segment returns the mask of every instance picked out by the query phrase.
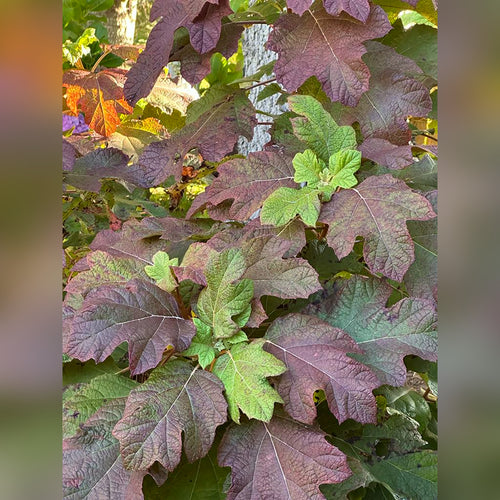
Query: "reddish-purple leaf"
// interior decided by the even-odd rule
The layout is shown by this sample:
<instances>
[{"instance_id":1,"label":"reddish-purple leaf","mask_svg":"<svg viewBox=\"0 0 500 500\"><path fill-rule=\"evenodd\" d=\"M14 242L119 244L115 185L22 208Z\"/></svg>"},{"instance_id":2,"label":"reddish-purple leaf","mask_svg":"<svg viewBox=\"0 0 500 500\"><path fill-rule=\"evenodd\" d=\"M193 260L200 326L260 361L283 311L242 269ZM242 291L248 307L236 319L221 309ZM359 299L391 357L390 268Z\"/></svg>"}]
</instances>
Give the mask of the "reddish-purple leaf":
<instances>
[{"instance_id":1,"label":"reddish-purple leaf","mask_svg":"<svg viewBox=\"0 0 500 500\"><path fill-rule=\"evenodd\" d=\"M348 106L355 106L364 92L369 88L370 71L360 57L367 52L362 42L383 36L390 31L391 27L386 14L380 6L373 6L365 24L345 14L335 17L328 14L318 2L301 17L294 14L283 14L276 23L266 46L279 54L274 69L278 81L290 92L296 91L301 84L311 76L316 76L321 83L324 91L334 101L339 101Z\"/></svg>"},{"instance_id":2,"label":"reddish-purple leaf","mask_svg":"<svg viewBox=\"0 0 500 500\"><path fill-rule=\"evenodd\" d=\"M358 121L365 140L372 139L383 139L394 145L406 147L400 151L407 159L410 153L408 143L411 137L410 130L406 121L409 116L422 117L427 115L432 109L432 103L428 88L416 79L414 75L423 73L415 62L399 54L393 49L377 42L370 42L366 44L368 51L363 58L371 73L369 90L361 96L359 102L355 108L344 107L338 118L342 124L351 124ZM381 151L371 143L367 146L361 145L364 156L375 161L384 160L381 156L395 151L388 151L388 145L381 144ZM382 164L392 168L400 168L403 159L398 161L389 157ZM403 166L408 165L412 161L407 161Z\"/></svg>"},{"instance_id":3,"label":"reddish-purple leaf","mask_svg":"<svg viewBox=\"0 0 500 500\"><path fill-rule=\"evenodd\" d=\"M242 277L250 279L254 282L254 297L259 298L264 295L270 295L285 299L306 298L311 294L321 289L317 273L306 260L299 258L293 258L283 259L282 257L290 248L291 243L272 236L262 236L245 241L241 246L246 269Z\"/></svg>"},{"instance_id":4,"label":"reddish-purple leaf","mask_svg":"<svg viewBox=\"0 0 500 500\"><path fill-rule=\"evenodd\" d=\"M404 182L387 175L369 177L355 188L340 191L333 196L331 201L323 205L319 220L328 224L327 241L339 259L347 256L353 249L356 237L363 236L365 240L363 251L365 261L373 273L381 273L388 277L397 281L402 281L404 275L414 259L414 245L406 225L406 220L428 220L434 218L435 214L429 201L406 186Z\"/></svg>"},{"instance_id":5,"label":"reddish-purple leaf","mask_svg":"<svg viewBox=\"0 0 500 500\"><path fill-rule=\"evenodd\" d=\"M75 160L72 169L65 174L65 181L72 186L88 191L99 192L101 187L101 179L106 178L119 178L133 181L129 176L128 164L129 158L119 150L115 148L108 148L104 149L97 149L86 155Z\"/></svg>"},{"instance_id":6,"label":"reddish-purple leaf","mask_svg":"<svg viewBox=\"0 0 500 500\"><path fill-rule=\"evenodd\" d=\"M434 303L428 300L413 298L405 298L389 308L384 307L393 290L391 286L384 280L363 277L356 275L350 279L341 283L335 287L333 293L317 304L308 306L304 313L316 315L333 326L341 329L354 339L365 354L352 354L353 357L372 369L382 384L401 386L405 384L407 372L403 360L404 356L412 354L430 361L437 361L437 337L435 329L437 317Z\"/></svg>"},{"instance_id":7,"label":"reddish-purple leaf","mask_svg":"<svg viewBox=\"0 0 500 500\"><path fill-rule=\"evenodd\" d=\"M228 0L219 0L219 5L206 2L201 11L193 21L187 27L189 31L191 44L196 51L202 54L210 51L215 48L219 40L221 33L221 22L222 18L232 13Z\"/></svg>"},{"instance_id":8,"label":"reddish-purple leaf","mask_svg":"<svg viewBox=\"0 0 500 500\"><path fill-rule=\"evenodd\" d=\"M227 495L227 500L265 499L280 500L319 500L324 498L319 489L320 484L341 482L351 475L345 455L325 440L325 434L316 428L306 426L281 415L275 417L268 423L254 420L240 425L232 425L226 432L219 447L218 460L220 466L231 466L231 486Z\"/></svg>"},{"instance_id":9,"label":"reddish-purple leaf","mask_svg":"<svg viewBox=\"0 0 500 500\"><path fill-rule=\"evenodd\" d=\"M287 156L278 152L263 152L250 153L247 158L230 160L218 168L219 175L205 191L196 198L187 214L187 218L209 205L217 205L227 200L233 200L229 213L230 218L237 220L246 220L257 210L261 207L266 198L279 187L292 187L296 185L293 180L294 171L291 159Z\"/></svg>"},{"instance_id":10,"label":"reddish-purple leaf","mask_svg":"<svg viewBox=\"0 0 500 500\"><path fill-rule=\"evenodd\" d=\"M346 12L355 18L365 23L370 13L370 5L368 0L323 0L323 4L326 11L333 16L338 16L342 11ZM313 0L287 0L287 6L300 16L309 8L313 2Z\"/></svg>"},{"instance_id":11,"label":"reddish-purple leaf","mask_svg":"<svg viewBox=\"0 0 500 500\"><path fill-rule=\"evenodd\" d=\"M358 361L348 356L347 353L363 353L362 349L344 332L315 317L301 314L289 314L274 321L264 337L267 341L265 349L286 364L288 370L276 380L276 387L285 402L285 409L295 419L311 425L316 417L316 409L313 399L313 392L319 389L324 390L331 411L341 423L349 418L364 423L376 423L376 403L372 391L380 384L372 371Z\"/></svg>"},{"instance_id":12,"label":"reddish-purple leaf","mask_svg":"<svg viewBox=\"0 0 500 500\"><path fill-rule=\"evenodd\" d=\"M63 441L63 499L68 500L86 499L91 500L109 499L140 500L144 498L142 492L142 483L147 471L132 471L125 469L120 454L119 443L112 435L112 428L121 417L125 404L125 397L113 401L100 408L80 429L76 435Z\"/></svg>"},{"instance_id":13,"label":"reddish-purple leaf","mask_svg":"<svg viewBox=\"0 0 500 500\"><path fill-rule=\"evenodd\" d=\"M63 171L71 171L75 162L76 158L80 156L78 151L75 146L63 138L62 142L63 162Z\"/></svg>"},{"instance_id":14,"label":"reddish-purple leaf","mask_svg":"<svg viewBox=\"0 0 500 500\"><path fill-rule=\"evenodd\" d=\"M186 126L169 139L153 143L146 148L139 159L139 163L131 167L138 184L142 187L149 187L157 185L173 174L176 179L181 179L183 160L184 156L193 148L197 148L205 160L216 162L221 160L226 154L231 152L240 135L244 135L248 138L252 137L254 127L256 123L255 111L250 101L243 91L236 91L233 95L224 88L212 88L203 98L190 104L188 111Z\"/></svg>"},{"instance_id":15,"label":"reddish-purple leaf","mask_svg":"<svg viewBox=\"0 0 500 500\"><path fill-rule=\"evenodd\" d=\"M173 297L150 282L139 280L132 280L125 287L104 285L88 294L82 306L75 315L72 322L66 349L68 355L84 361L92 358L97 362L103 362L122 342L128 342L129 348L130 371L132 375L142 373L156 366L160 362L164 349L170 345L180 352L188 347L196 331L194 324L180 316L177 304Z\"/></svg>"},{"instance_id":16,"label":"reddish-purple leaf","mask_svg":"<svg viewBox=\"0 0 500 500\"><path fill-rule=\"evenodd\" d=\"M162 18L150 33L145 49L139 56L136 63L130 69L124 89L125 96L130 105L135 105L139 99L148 95L152 89L164 66L168 64L175 32L179 27L188 25L198 14L205 4L205 0L192 0L188 2L183 2L179 0L157 0L151 9L150 20L154 20L161 16Z\"/></svg>"},{"instance_id":17,"label":"reddish-purple leaf","mask_svg":"<svg viewBox=\"0 0 500 500\"><path fill-rule=\"evenodd\" d=\"M170 57L170 61L179 61L181 64L181 72L183 77L190 83L194 85L200 82L211 71L211 57L214 53L218 52L227 58L236 52L238 48L238 42L244 29L241 24L227 23L223 23L219 40L215 48L205 54L201 54L194 49L191 44L187 43L179 47L175 47Z\"/></svg>"},{"instance_id":18,"label":"reddish-purple leaf","mask_svg":"<svg viewBox=\"0 0 500 500\"><path fill-rule=\"evenodd\" d=\"M382 166L386 166L391 169L401 169L413 162L412 148L409 144L403 145L395 145L385 139L372 137L365 140L359 147L363 157L371 160Z\"/></svg>"},{"instance_id":19,"label":"reddish-purple leaf","mask_svg":"<svg viewBox=\"0 0 500 500\"><path fill-rule=\"evenodd\" d=\"M153 371L147 381L131 392L127 401L123 417L115 426L113 434L119 441L124 464L128 469L137 470L147 469L156 461L172 472L181 460L182 444L181 434L184 433L184 450L190 463L199 459L208 453L213 442L216 428L227 420L227 404L223 394L224 387L221 381L213 374L180 360L174 360Z\"/></svg>"}]
</instances>

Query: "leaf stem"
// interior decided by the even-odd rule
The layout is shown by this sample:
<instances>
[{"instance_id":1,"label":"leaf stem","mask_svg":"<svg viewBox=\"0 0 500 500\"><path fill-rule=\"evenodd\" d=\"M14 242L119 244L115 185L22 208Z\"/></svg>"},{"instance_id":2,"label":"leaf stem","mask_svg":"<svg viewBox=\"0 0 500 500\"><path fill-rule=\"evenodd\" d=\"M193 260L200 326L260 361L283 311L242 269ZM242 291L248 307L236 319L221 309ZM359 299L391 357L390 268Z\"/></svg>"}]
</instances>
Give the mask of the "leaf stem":
<instances>
[{"instance_id":1,"label":"leaf stem","mask_svg":"<svg viewBox=\"0 0 500 500\"><path fill-rule=\"evenodd\" d=\"M271 83L276 81L276 78L272 78L261 82L259 82L249 87L246 87L245 90L250 90L257 87Z\"/></svg>"},{"instance_id":2,"label":"leaf stem","mask_svg":"<svg viewBox=\"0 0 500 500\"><path fill-rule=\"evenodd\" d=\"M108 50L104 51L93 66L91 70L91 73L94 73L97 69L100 63L111 51L109 48Z\"/></svg>"}]
</instances>

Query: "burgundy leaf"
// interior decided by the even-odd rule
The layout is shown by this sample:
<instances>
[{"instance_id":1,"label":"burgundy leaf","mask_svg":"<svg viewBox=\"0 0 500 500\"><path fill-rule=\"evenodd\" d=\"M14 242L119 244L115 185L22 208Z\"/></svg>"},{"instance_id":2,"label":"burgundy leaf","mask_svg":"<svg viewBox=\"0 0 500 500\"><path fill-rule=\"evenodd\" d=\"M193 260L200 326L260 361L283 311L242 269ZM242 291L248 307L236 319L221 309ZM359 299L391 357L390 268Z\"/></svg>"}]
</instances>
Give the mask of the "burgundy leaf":
<instances>
[{"instance_id":1,"label":"burgundy leaf","mask_svg":"<svg viewBox=\"0 0 500 500\"><path fill-rule=\"evenodd\" d=\"M401 386L405 384L407 372L403 359L407 355L413 354L430 361L437 361L436 311L434 302L425 299L411 298L402 299L390 308L384 306L394 289L384 280L356 275L351 278L336 285L332 293L316 304L308 306L304 312L316 315L331 325L344 331L355 341L364 353L351 355L356 359L373 370L382 384Z\"/></svg>"},{"instance_id":2,"label":"burgundy leaf","mask_svg":"<svg viewBox=\"0 0 500 500\"><path fill-rule=\"evenodd\" d=\"M101 179L106 178L119 178L134 181L129 176L128 164L129 158L119 150L115 148L109 148L103 149L99 148L86 155L75 160L71 170L65 174L65 179L68 184L83 190L95 192L99 192L101 187Z\"/></svg>"},{"instance_id":3,"label":"burgundy leaf","mask_svg":"<svg viewBox=\"0 0 500 500\"><path fill-rule=\"evenodd\" d=\"M201 11L195 19L187 27L189 31L191 44L195 50L202 54L210 51L215 48L219 40L221 33L221 22L222 18L232 13L228 0L219 0L219 4L210 3L206 2Z\"/></svg>"},{"instance_id":4,"label":"burgundy leaf","mask_svg":"<svg viewBox=\"0 0 500 500\"><path fill-rule=\"evenodd\" d=\"M246 220L257 210L261 207L263 202L273 191L282 186L291 187L295 186L293 179L294 171L291 160L288 156L277 152L263 152L250 153L247 158L230 160L218 168L219 175L205 191L196 198L187 214L188 218L208 205L217 205L227 200L234 200L229 211L230 218L237 220Z\"/></svg>"},{"instance_id":5,"label":"burgundy leaf","mask_svg":"<svg viewBox=\"0 0 500 500\"><path fill-rule=\"evenodd\" d=\"M250 279L254 282L254 297L259 298L264 295L271 295L285 299L306 298L311 294L321 289L317 273L306 260L299 258L292 258L284 259L280 256L285 254L290 247L290 242L271 236L262 236L245 241L241 247L245 262L246 269L242 277Z\"/></svg>"},{"instance_id":6,"label":"burgundy leaf","mask_svg":"<svg viewBox=\"0 0 500 500\"><path fill-rule=\"evenodd\" d=\"M121 452L125 466L129 469L138 470L146 469L156 461L170 471L174 470L181 459L182 445L181 433L184 433L184 450L190 463L207 455L213 442L216 428L227 420L227 404L223 394L224 387L221 381L211 373L192 366L186 361L174 360L153 371L148 380L130 393L122 419L114 427L113 434L120 442Z\"/></svg>"},{"instance_id":7,"label":"burgundy leaf","mask_svg":"<svg viewBox=\"0 0 500 500\"><path fill-rule=\"evenodd\" d=\"M150 17L151 21L163 16L150 33L145 49L139 56L136 63L130 69L124 88L125 97L131 105L135 105L139 99L148 95L152 89L164 66L168 64L175 32L179 27L188 25L198 14L205 4L205 0L192 0L188 2L183 2L179 0L157 0L151 10Z\"/></svg>"},{"instance_id":8,"label":"burgundy leaf","mask_svg":"<svg viewBox=\"0 0 500 500\"><path fill-rule=\"evenodd\" d=\"M363 157L371 160L380 165L386 166L391 169L401 169L413 162L412 148L409 144L403 145L395 145L385 139L372 137L365 140L359 147Z\"/></svg>"},{"instance_id":9,"label":"burgundy leaf","mask_svg":"<svg viewBox=\"0 0 500 500\"><path fill-rule=\"evenodd\" d=\"M76 158L80 155L74 145L69 142L63 138L62 142L63 162L62 160L63 167L63 171L71 171L75 162Z\"/></svg>"},{"instance_id":10,"label":"burgundy leaf","mask_svg":"<svg viewBox=\"0 0 500 500\"><path fill-rule=\"evenodd\" d=\"M178 132L174 133L170 139L150 144L144 151L139 159L139 163L131 168L141 187L149 187L157 185L173 174L176 179L181 179L183 158L192 148L197 148L205 160L216 162L221 160L226 154L231 152L241 134L249 138L253 135L253 128L256 124L255 111L249 100L243 91L237 91L233 94L228 94L228 90L223 88L213 88L203 98L189 105L186 126ZM193 111L202 108L204 112Z\"/></svg>"},{"instance_id":11,"label":"burgundy leaf","mask_svg":"<svg viewBox=\"0 0 500 500\"><path fill-rule=\"evenodd\" d=\"M370 6L368 0L323 0L324 7L327 12L333 16L338 16L342 11L346 12L355 18L365 23L370 13ZM309 8L313 2L313 0L287 0L287 6L300 16Z\"/></svg>"},{"instance_id":12,"label":"burgundy leaf","mask_svg":"<svg viewBox=\"0 0 500 500\"><path fill-rule=\"evenodd\" d=\"M414 245L406 225L406 220L429 220L436 216L427 199L408 188L404 182L387 175L369 177L355 188L340 191L333 196L331 201L323 205L319 219L329 225L327 240L340 260L352 251L357 235L365 238L363 252L365 261L373 273L379 273L400 282L414 259Z\"/></svg>"},{"instance_id":13,"label":"burgundy leaf","mask_svg":"<svg viewBox=\"0 0 500 500\"><path fill-rule=\"evenodd\" d=\"M324 498L319 489L320 484L341 482L351 475L345 455L326 441L324 433L315 428L300 424L284 416L274 416L269 423L253 420L240 425L231 425L224 435L218 451L218 461L220 466L231 466L231 485L226 500L262 499L285 500L318 500Z\"/></svg>"},{"instance_id":14,"label":"burgundy leaf","mask_svg":"<svg viewBox=\"0 0 500 500\"><path fill-rule=\"evenodd\" d=\"M244 29L243 25L230 23L222 24L220 37L218 42L214 49L202 55L194 49L191 44L185 43L179 47L175 47L170 57L170 61L179 61L181 64L181 71L182 75L190 84L194 85L200 82L211 71L211 58L214 53L218 52L227 58L236 52L238 48L238 42Z\"/></svg>"},{"instance_id":15,"label":"burgundy leaf","mask_svg":"<svg viewBox=\"0 0 500 500\"><path fill-rule=\"evenodd\" d=\"M309 77L316 76L321 83L324 91L334 101L339 101L348 106L356 106L362 94L368 90L369 86L370 71L360 57L367 52L362 42L385 35L392 28L382 7L373 6L365 24L345 14L335 17L328 14L318 2L316 4L301 17L294 14L283 14L276 23L266 47L279 53L274 69L278 81L290 92L294 92Z\"/></svg>"},{"instance_id":16,"label":"burgundy leaf","mask_svg":"<svg viewBox=\"0 0 500 500\"><path fill-rule=\"evenodd\" d=\"M81 308L74 316L67 345L67 354L83 361L91 358L100 363L108 356L123 342L128 342L129 348L130 371L132 375L142 373L156 366L160 362L164 349L170 345L180 352L188 347L196 331L194 324L180 316L177 304L173 297L150 282L136 279L129 282L125 287L104 285L88 294Z\"/></svg>"},{"instance_id":17,"label":"burgundy leaf","mask_svg":"<svg viewBox=\"0 0 500 500\"><path fill-rule=\"evenodd\" d=\"M355 108L344 107L338 119L343 124L351 124L358 121L365 140L377 138L385 140L397 146L406 146L401 152L404 156L409 157L408 144L411 137L410 130L406 121L409 116L422 117L427 115L432 109L432 103L428 89L412 75L423 73L415 62L399 54L393 49L377 42L370 42L365 45L369 49L363 58L371 73L369 90L361 98ZM381 144L382 152L371 143L367 146L361 145L364 156L375 161L379 161L382 154L387 155L388 145ZM397 161L393 158L391 167L386 160L383 164L392 168L398 168L402 160ZM406 162L404 166L412 162Z\"/></svg>"},{"instance_id":18,"label":"burgundy leaf","mask_svg":"<svg viewBox=\"0 0 500 500\"><path fill-rule=\"evenodd\" d=\"M114 425L121 417L125 404L125 398L121 398L101 407L81 428L76 435L63 441L63 499L68 500L75 500L84 498L90 500L110 499L143 500L142 487L143 479L147 471L132 471L125 469L120 454L119 443L111 434Z\"/></svg>"},{"instance_id":19,"label":"burgundy leaf","mask_svg":"<svg viewBox=\"0 0 500 500\"><path fill-rule=\"evenodd\" d=\"M267 341L265 349L286 364L288 369L276 382L276 388L284 400L286 411L295 419L311 425L316 417L316 409L313 399L313 392L321 388L325 393L329 407L340 423L350 418L363 423L376 423L376 403L372 391L380 384L372 371L358 361L348 356L347 353L363 353L362 349L344 332L315 317L301 314L290 314L274 321L264 337Z\"/></svg>"}]
</instances>

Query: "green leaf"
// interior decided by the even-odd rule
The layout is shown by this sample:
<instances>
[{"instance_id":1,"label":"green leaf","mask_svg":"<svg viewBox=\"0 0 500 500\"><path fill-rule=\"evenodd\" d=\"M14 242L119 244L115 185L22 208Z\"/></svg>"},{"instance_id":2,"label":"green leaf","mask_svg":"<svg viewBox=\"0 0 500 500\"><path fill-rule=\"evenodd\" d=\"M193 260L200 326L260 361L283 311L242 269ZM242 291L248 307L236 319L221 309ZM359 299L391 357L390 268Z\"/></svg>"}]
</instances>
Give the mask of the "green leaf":
<instances>
[{"instance_id":1,"label":"green leaf","mask_svg":"<svg viewBox=\"0 0 500 500\"><path fill-rule=\"evenodd\" d=\"M207 286L200 294L198 302L198 315L205 324L212 327L216 338L225 338L230 337L239 331L240 327L245 325L251 313L251 301L253 297L253 282L247 278L235 283L245 273L245 260L240 250L232 248L213 256L209 261L205 271Z\"/></svg>"},{"instance_id":2,"label":"green leaf","mask_svg":"<svg viewBox=\"0 0 500 500\"><path fill-rule=\"evenodd\" d=\"M170 266L178 266L178 258L170 259L169 255L166 252L160 251L153 256L153 265L145 266L145 270L149 277L153 278L155 280L158 287L168 292L172 292L177 286L177 282Z\"/></svg>"},{"instance_id":3,"label":"green leaf","mask_svg":"<svg viewBox=\"0 0 500 500\"><path fill-rule=\"evenodd\" d=\"M132 389L136 387L138 383L133 380L114 374L105 374L92 379L92 381L65 401L63 407L63 436L68 437L76 433L82 423L86 422L88 418L92 415L102 406L106 403L111 400L127 397Z\"/></svg>"},{"instance_id":4,"label":"green leaf","mask_svg":"<svg viewBox=\"0 0 500 500\"><path fill-rule=\"evenodd\" d=\"M355 186L358 182L354 174L361 167L361 152L356 150L341 150L330 157L329 162L329 169L333 176L329 182L330 187L333 189L340 187L347 189Z\"/></svg>"},{"instance_id":5,"label":"green leaf","mask_svg":"<svg viewBox=\"0 0 500 500\"><path fill-rule=\"evenodd\" d=\"M87 28L78 39L74 43L67 39L64 43L62 48L63 54L63 59L67 60L71 65L75 65L84 55L89 55L91 51L90 45L95 42L99 42L99 39L96 37L94 28Z\"/></svg>"},{"instance_id":6,"label":"green leaf","mask_svg":"<svg viewBox=\"0 0 500 500\"><path fill-rule=\"evenodd\" d=\"M347 126L339 127L328 112L324 109L320 102L310 96L304 95L293 95L288 100L291 109L302 117L292 119L293 127L295 135L304 142L326 163L331 155L343 149L355 149L357 145L354 128Z\"/></svg>"},{"instance_id":7,"label":"green leaf","mask_svg":"<svg viewBox=\"0 0 500 500\"><path fill-rule=\"evenodd\" d=\"M298 190L291 188L281 187L272 193L265 201L263 205L260 217L262 224L270 224L276 226L283 226L297 215L299 215L305 223L311 226L315 226L319 213L321 204L318 195L318 190L306 187Z\"/></svg>"},{"instance_id":8,"label":"green leaf","mask_svg":"<svg viewBox=\"0 0 500 500\"><path fill-rule=\"evenodd\" d=\"M238 423L240 418L239 409L249 417L269 422L273 414L274 408L274 403L284 403L275 389L271 386L265 377L277 376L286 371L286 366L272 355L263 350L264 340L258 339L249 344L238 344L232 347L229 351L218 358L214 366L213 373L219 377L224 384L231 418Z\"/></svg>"},{"instance_id":9,"label":"green leaf","mask_svg":"<svg viewBox=\"0 0 500 500\"><path fill-rule=\"evenodd\" d=\"M194 318L193 321L196 327L197 332L188 349L181 353L186 356L192 356L197 355L199 364L205 369L215 358L216 350L213 346L212 328L197 318Z\"/></svg>"},{"instance_id":10,"label":"green leaf","mask_svg":"<svg viewBox=\"0 0 500 500\"><path fill-rule=\"evenodd\" d=\"M430 500L437 499L437 454L429 451L422 451L401 456L397 456L379 461L373 465L366 465L370 473L379 481L388 485L397 492L409 497L413 500Z\"/></svg>"},{"instance_id":11,"label":"green leaf","mask_svg":"<svg viewBox=\"0 0 500 500\"><path fill-rule=\"evenodd\" d=\"M325 163L317 158L316 154L312 150L308 149L301 153L297 153L292 162L295 170L294 179L295 183L307 182L308 186L313 188L317 187L320 180L320 173L325 169Z\"/></svg>"},{"instance_id":12,"label":"green leaf","mask_svg":"<svg viewBox=\"0 0 500 500\"><path fill-rule=\"evenodd\" d=\"M224 483L231 469L226 467L222 468L218 466L217 459L217 444L216 442L207 455L194 463L189 463L184 456L179 465L168 477L167 480L159 489L151 478L146 477L143 490L148 500L162 500L166 498L177 499L181 500L185 499L200 500L226 500L226 495L224 492Z\"/></svg>"},{"instance_id":13,"label":"green leaf","mask_svg":"<svg viewBox=\"0 0 500 500\"><path fill-rule=\"evenodd\" d=\"M74 359L67 363L64 363L63 368L63 386L74 384L90 382L94 378L107 373L115 373L120 369L113 359L110 357L101 363L95 363L95 361L91 360L84 362Z\"/></svg>"}]
</instances>

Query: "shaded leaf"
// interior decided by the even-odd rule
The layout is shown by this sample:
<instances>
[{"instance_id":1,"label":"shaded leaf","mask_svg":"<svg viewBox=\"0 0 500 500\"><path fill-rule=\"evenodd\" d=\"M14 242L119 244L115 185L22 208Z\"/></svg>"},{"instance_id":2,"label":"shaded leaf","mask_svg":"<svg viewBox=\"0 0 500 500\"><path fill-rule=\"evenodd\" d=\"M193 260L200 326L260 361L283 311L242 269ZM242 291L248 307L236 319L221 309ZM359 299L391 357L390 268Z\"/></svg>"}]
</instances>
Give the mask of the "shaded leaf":
<instances>
[{"instance_id":1,"label":"shaded leaf","mask_svg":"<svg viewBox=\"0 0 500 500\"><path fill-rule=\"evenodd\" d=\"M230 415L235 422L240 423L240 410L249 417L269 422L272 417L274 409L274 403L283 403L282 399L265 378L282 374L286 369L285 365L273 356L263 350L264 340L258 339L248 344L244 343L236 344L222 356L218 357L213 369L213 372L224 384Z\"/></svg>"},{"instance_id":2,"label":"shaded leaf","mask_svg":"<svg viewBox=\"0 0 500 500\"><path fill-rule=\"evenodd\" d=\"M235 90L233 94L231 89L216 87L209 90L201 99L190 104L186 121L186 126L179 131L173 133L170 138L150 145L146 148L139 159L139 163L131 167L138 184L143 187L149 187L157 185L171 175L178 179L182 176L183 157L193 148L197 148L205 160L214 162L219 161L227 154L231 152L240 135L244 135L248 138L252 137L253 127L256 123L254 109L244 92Z\"/></svg>"},{"instance_id":3,"label":"shaded leaf","mask_svg":"<svg viewBox=\"0 0 500 500\"><path fill-rule=\"evenodd\" d=\"M407 224L414 243L415 249L415 260L406 273L403 280L410 295L416 297L420 297L430 299L437 302L438 282L437 235L437 218L431 220L418 222L411 221ZM435 212L437 213L437 191L431 191L426 194L426 197L431 203Z\"/></svg>"},{"instance_id":4,"label":"shaded leaf","mask_svg":"<svg viewBox=\"0 0 500 500\"><path fill-rule=\"evenodd\" d=\"M130 394L121 420L115 426L113 434L120 442L121 453L126 467L133 470L145 469L157 461L171 472L175 469L181 459L182 443L181 436L184 432L184 449L187 457L190 462L201 458L207 454L212 444L217 426L223 424L227 418L227 405L222 393L223 385L214 375L180 360L173 360L151 372L149 379Z\"/></svg>"},{"instance_id":5,"label":"shaded leaf","mask_svg":"<svg viewBox=\"0 0 500 500\"><path fill-rule=\"evenodd\" d=\"M221 253L214 255L207 264L205 271L207 286L201 293L198 302L198 315L203 322L212 327L216 338L227 338L237 333L240 328L245 325L251 313L251 301L253 297L253 284L251 280L241 278L245 270L245 261L241 252L236 249L229 249Z\"/></svg>"},{"instance_id":6,"label":"shaded leaf","mask_svg":"<svg viewBox=\"0 0 500 500\"><path fill-rule=\"evenodd\" d=\"M372 465L367 466L370 473L379 481L389 485L392 489L401 494L416 500L428 500L437 499L437 454L430 451L421 451L401 456L398 456L381 460Z\"/></svg>"},{"instance_id":7,"label":"shaded leaf","mask_svg":"<svg viewBox=\"0 0 500 500\"><path fill-rule=\"evenodd\" d=\"M80 70L69 70L63 74L63 85L66 89L66 102L69 108L76 117L81 110L85 117L85 121L94 131L103 136L108 137L115 131L120 122L119 114L130 114L133 110L125 100L123 92L123 88L126 72L118 69L107 69L96 73Z\"/></svg>"},{"instance_id":8,"label":"shaded leaf","mask_svg":"<svg viewBox=\"0 0 500 500\"><path fill-rule=\"evenodd\" d=\"M218 454L219 464L231 467L231 487L228 493L227 500L242 498L272 498L276 500L290 499L294 500L305 499L318 500L323 498L319 490L319 484L340 482L350 476L351 472L347 464L345 455L325 440L322 432L313 427L303 425L283 416L275 416L269 423L253 421L237 426L233 424L226 432L221 443Z\"/></svg>"},{"instance_id":9,"label":"shaded leaf","mask_svg":"<svg viewBox=\"0 0 500 500\"><path fill-rule=\"evenodd\" d=\"M284 186L291 187L295 186L293 179L293 169L290 157L278 152L263 152L249 153L247 158L231 160L218 167L219 175L205 191L196 198L187 214L190 217L208 205L217 205L227 200L233 200L229 211L229 218L236 220L246 220L260 208L267 197L278 188Z\"/></svg>"},{"instance_id":10,"label":"shaded leaf","mask_svg":"<svg viewBox=\"0 0 500 500\"><path fill-rule=\"evenodd\" d=\"M295 419L311 425L317 416L312 393L321 388L325 393L330 409L340 423L349 418L365 423L376 422L376 404L372 391L380 384L371 370L357 361L347 356L347 353L363 352L350 337L342 331L315 317L299 314L290 314L274 321L264 337L268 341L264 348L286 364L288 370L276 381L276 386L285 403L285 411Z\"/></svg>"},{"instance_id":11,"label":"shaded leaf","mask_svg":"<svg viewBox=\"0 0 500 500\"><path fill-rule=\"evenodd\" d=\"M363 93L368 90L370 71L360 58L366 51L362 42L385 35L392 28L385 13L379 6L373 6L365 24L357 21L345 14L335 17L329 15L319 3L315 3L302 17L294 14L284 14L277 20L266 47L278 53L278 57L274 69L278 82L282 84L288 92L294 92L310 76L316 76L321 83L324 91L334 101L339 101L348 106L355 106Z\"/></svg>"},{"instance_id":12,"label":"shaded leaf","mask_svg":"<svg viewBox=\"0 0 500 500\"><path fill-rule=\"evenodd\" d=\"M112 373L108 373L95 377L86 385L63 402L63 436L70 436L75 434L81 424L85 423L96 411L108 402L118 399L123 399L127 397L131 390L137 386L137 382L133 380Z\"/></svg>"},{"instance_id":13,"label":"shaded leaf","mask_svg":"<svg viewBox=\"0 0 500 500\"><path fill-rule=\"evenodd\" d=\"M217 465L217 442L205 457L193 463L189 463L184 457L178 466L169 476L165 484L160 488L156 488L153 483L146 478L144 484L145 497L149 500L162 500L166 498L170 498L182 500L186 499L207 500L225 500L224 485L227 477L230 472L230 468L222 468Z\"/></svg>"},{"instance_id":14,"label":"shaded leaf","mask_svg":"<svg viewBox=\"0 0 500 500\"><path fill-rule=\"evenodd\" d=\"M401 281L414 259L414 246L406 225L406 220L428 220L436 217L432 207L426 198L410 190L403 182L388 175L377 177L369 177L356 188L341 191L333 196L331 201L323 205L319 219L329 225L327 236L328 244L332 247L339 258L343 258L352 251L357 236L363 236L365 240L363 252L366 263L373 273L379 272L396 281Z\"/></svg>"},{"instance_id":15,"label":"shaded leaf","mask_svg":"<svg viewBox=\"0 0 500 500\"><path fill-rule=\"evenodd\" d=\"M384 307L393 290L385 281L372 278L368 279L360 276L354 276L335 289L334 293L319 303L309 306L305 312L316 315L333 326L341 329L354 339L365 354L353 354L354 358L373 369L380 382L396 386L403 386L406 380L406 368L403 362L404 356L413 354L434 362L437 358L437 338L435 330L436 314L434 305L429 301L422 299L403 299L388 309Z\"/></svg>"},{"instance_id":16,"label":"shaded leaf","mask_svg":"<svg viewBox=\"0 0 500 500\"><path fill-rule=\"evenodd\" d=\"M132 471L125 469L120 454L119 443L112 435L113 426L121 417L125 403L125 398L108 403L102 407L83 425L76 436L63 440L63 498L67 500L75 500L84 498L90 500L98 500L104 498L123 498L129 500L143 500L142 484L146 471Z\"/></svg>"},{"instance_id":17,"label":"shaded leaf","mask_svg":"<svg viewBox=\"0 0 500 500\"><path fill-rule=\"evenodd\" d=\"M264 202L260 216L261 223L277 226L283 226L298 215L308 226L315 226L320 212L321 204L318 195L318 190L307 187L300 189L296 189L285 187L280 187L269 196Z\"/></svg>"},{"instance_id":18,"label":"shaded leaf","mask_svg":"<svg viewBox=\"0 0 500 500\"><path fill-rule=\"evenodd\" d=\"M66 344L66 353L84 361L92 358L99 362L103 361L117 346L126 341L129 345L130 370L133 375L142 373L154 367L160 362L164 349L171 345L177 350L183 350L188 347L195 334L195 328L192 322L184 319L180 316L177 304L173 297L150 282L136 279L123 286L103 285L88 294L81 309L76 313L72 322L69 337Z\"/></svg>"}]
</instances>

